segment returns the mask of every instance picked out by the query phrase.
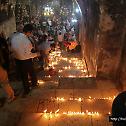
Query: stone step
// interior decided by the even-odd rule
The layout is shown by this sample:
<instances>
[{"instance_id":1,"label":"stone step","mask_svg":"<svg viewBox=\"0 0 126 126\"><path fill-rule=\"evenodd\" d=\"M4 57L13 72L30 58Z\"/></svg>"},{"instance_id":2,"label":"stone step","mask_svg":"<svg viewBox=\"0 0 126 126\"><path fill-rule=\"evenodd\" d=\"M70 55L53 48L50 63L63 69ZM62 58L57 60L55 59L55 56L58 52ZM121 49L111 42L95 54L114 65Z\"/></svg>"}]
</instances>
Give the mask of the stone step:
<instances>
[{"instance_id":1,"label":"stone step","mask_svg":"<svg viewBox=\"0 0 126 126\"><path fill-rule=\"evenodd\" d=\"M113 100L111 99L112 100L104 99L82 99L80 102L79 99L55 99L57 100L51 99L40 99L38 105L37 110L36 112L40 113L45 111L43 110L47 110L48 113L53 112L57 112L55 111L59 110L59 113L68 112L82 112L80 113L88 111L91 112L97 112L101 114L101 115L105 115L109 113L110 111L111 113L111 107ZM24 111L27 111L28 113L27 109Z\"/></svg>"},{"instance_id":2,"label":"stone step","mask_svg":"<svg viewBox=\"0 0 126 126\"><path fill-rule=\"evenodd\" d=\"M56 97L50 98L39 98L30 96L24 99L18 99L12 103L11 104L7 104L4 109L0 111L0 122L1 126L7 126L8 122L10 122L10 126L39 126L43 125L46 126L50 125L65 126L71 125L69 126L80 126L85 125L94 126L98 126L98 124L104 126L111 126L111 123L108 122L109 114L108 114L111 110L112 99L104 99L94 98L90 96L89 98L84 96L82 100L76 99L65 98L65 101L53 99ZM76 115L74 114L70 116L68 113L71 111L72 112L83 112L86 114L84 115ZM90 115L89 111L90 112L99 112L99 115ZM54 113L58 110L59 117L57 117ZM41 114L45 111L43 110L47 110L47 114ZM47 95L49 93L47 92L42 92ZM59 93L63 93L61 89ZM51 92L55 94L55 91ZM66 114L63 113L65 112ZM16 124L18 123L19 125Z\"/></svg>"},{"instance_id":3,"label":"stone step","mask_svg":"<svg viewBox=\"0 0 126 126\"><path fill-rule=\"evenodd\" d=\"M41 113L29 112L25 111L25 112L7 112L3 111L5 112L0 112L0 125L3 126L69 126L80 126L85 125L92 126L111 126L112 124L108 121L109 119L109 114L101 115L99 112L99 115L91 115L85 112L85 114L84 115L80 114L75 115L77 114L70 115L69 113L71 112L65 113L64 113L61 111L56 114L55 113L55 112L48 111L47 113L39 112Z\"/></svg>"},{"instance_id":4,"label":"stone step","mask_svg":"<svg viewBox=\"0 0 126 126\"><path fill-rule=\"evenodd\" d=\"M0 116L0 126L7 126L8 122L12 121L10 122L12 123L8 126L23 126L21 125L28 126L39 126L43 125L46 126L50 125L65 126L71 125L69 126L80 126L85 125L92 126L100 126L98 125L105 126L111 126L111 124L108 120L108 113L111 112L112 99L102 99L112 97L117 94L116 90L115 89L111 89L107 90L106 89L102 90L96 89L47 89L49 90L41 89L35 89L31 94L31 96L26 97L28 98L22 99L20 98L10 104L6 104L3 109L4 110L0 110L1 116L4 115L5 109L6 111L5 116L7 116L7 118L5 117L6 121L2 118ZM64 115L63 112L70 112L68 111L75 112L87 112L88 109L88 112L99 112L100 116L99 116L95 118L91 118L94 116L86 115L87 116L74 115L72 116ZM57 101L51 100L51 97L55 98L59 97L67 100L64 102ZM55 113L59 108L59 112L60 116L56 118L56 115L49 113L51 112ZM46 111L46 108L48 113L47 115L47 119L43 118L46 116L42 115L42 114L45 109ZM74 98L80 98L84 99L80 102L76 100L70 100L70 98ZM20 118L15 119L15 117L17 113L17 117L21 117L21 121ZM12 115L11 118L7 115ZM19 125L15 125L17 124L17 121ZM37 91L37 95L35 95L36 93Z\"/></svg>"},{"instance_id":5,"label":"stone step","mask_svg":"<svg viewBox=\"0 0 126 126\"><path fill-rule=\"evenodd\" d=\"M112 124L113 123L109 122L109 115L103 115L105 116L99 115L92 115L94 116L83 114L82 116L81 114L75 115L74 114L72 115L65 113L62 114L58 113L59 114L51 113L53 114L47 113L46 114L40 113L21 113L15 114L7 112L6 116L11 115L13 116L9 117L5 117L5 113L6 112L2 113L4 115L4 119L2 118L0 118L0 125L3 126L112 126Z\"/></svg>"},{"instance_id":6,"label":"stone step","mask_svg":"<svg viewBox=\"0 0 126 126\"><path fill-rule=\"evenodd\" d=\"M10 104L5 104L3 108L0 109L0 111L4 111L17 112L42 112L47 109L49 112L53 111L53 112L59 109L60 109L61 112L66 112L70 111L81 112L83 111L84 113L87 109L88 110L92 112L97 112L95 111L102 113L102 114L106 114L111 111L111 106L113 101L113 97L97 98L96 97L94 98L90 96L91 97L82 97L84 98L76 97L68 97L70 98L63 97L59 97L45 98L32 97L30 96L24 99L18 99L12 103Z\"/></svg>"},{"instance_id":7,"label":"stone step","mask_svg":"<svg viewBox=\"0 0 126 126\"><path fill-rule=\"evenodd\" d=\"M117 96L118 92L116 89L106 89L108 90L104 89L35 89L37 90L33 90L31 93L31 98L35 98L39 99L43 98L47 99L46 98L48 99L52 97L63 97L67 99L73 97L85 98L89 98L89 96L93 98L101 98L112 97Z\"/></svg>"},{"instance_id":8,"label":"stone step","mask_svg":"<svg viewBox=\"0 0 126 126\"><path fill-rule=\"evenodd\" d=\"M87 77L83 78L67 78L61 77L59 80L59 84L58 88L70 89L74 89L72 88L77 89L93 89L97 88L96 82L96 78L92 77L86 78Z\"/></svg>"},{"instance_id":9,"label":"stone step","mask_svg":"<svg viewBox=\"0 0 126 126\"><path fill-rule=\"evenodd\" d=\"M22 113L18 112L14 112L4 111L0 111L0 126L17 126L21 118Z\"/></svg>"},{"instance_id":10,"label":"stone step","mask_svg":"<svg viewBox=\"0 0 126 126\"><path fill-rule=\"evenodd\" d=\"M75 116L60 115L60 114L56 116L57 115L52 114L48 114L36 113L27 113L23 114L18 126L112 126L112 125L108 120L108 116L103 116L105 117L101 116L97 117L89 116L82 116L76 115L78 116L73 115Z\"/></svg>"}]
</instances>

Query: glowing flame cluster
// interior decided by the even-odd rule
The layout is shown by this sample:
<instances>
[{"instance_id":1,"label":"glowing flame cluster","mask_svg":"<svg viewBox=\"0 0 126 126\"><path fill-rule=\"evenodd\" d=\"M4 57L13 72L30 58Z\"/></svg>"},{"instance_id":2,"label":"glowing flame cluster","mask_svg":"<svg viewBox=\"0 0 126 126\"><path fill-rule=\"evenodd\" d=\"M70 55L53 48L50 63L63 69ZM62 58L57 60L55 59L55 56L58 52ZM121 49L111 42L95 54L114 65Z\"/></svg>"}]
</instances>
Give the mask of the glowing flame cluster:
<instances>
[{"instance_id":1,"label":"glowing flame cluster","mask_svg":"<svg viewBox=\"0 0 126 126\"><path fill-rule=\"evenodd\" d=\"M63 112L63 114L67 115L72 115L70 116L77 115L86 115L95 116L99 116L100 115L99 112L89 112L87 109L86 112L71 112L73 111Z\"/></svg>"},{"instance_id":2,"label":"glowing flame cluster","mask_svg":"<svg viewBox=\"0 0 126 126\"><path fill-rule=\"evenodd\" d=\"M101 114L98 112L91 112L87 110L84 112L75 112L73 111L61 112L61 114L59 109L54 112L50 111L52 112L48 112L47 110L48 109L44 110L42 114L45 119L51 119L56 118L62 115L71 116L86 116L99 117ZM83 98L73 98L65 99L64 97L60 97L52 98L51 96L51 100L53 100L54 102L54 100L58 102L64 102L68 100L73 101L73 100L76 101L81 102L85 99ZM91 100L108 100L113 101L115 97L114 95L114 97L110 97L98 98L93 98L90 96L86 99ZM112 113L109 112L108 114L110 115Z\"/></svg>"},{"instance_id":3,"label":"glowing flame cluster","mask_svg":"<svg viewBox=\"0 0 126 126\"><path fill-rule=\"evenodd\" d=\"M101 100L108 100L113 101L114 100L116 96L110 97L97 98L92 98L91 96L87 97L91 100L98 100L96 99Z\"/></svg>"},{"instance_id":4,"label":"glowing flame cluster","mask_svg":"<svg viewBox=\"0 0 126 126\"><path fill-rule=\"evenodd\" d=\"M58 114L59 110L59 109L56 111L54 112L50 111L52 112L47 112L47 109L45 110L44 111L42 114L45 119L50 119L55 118L59 116L59 112Z\"/></svg>"},{"instance_id":5,"label":"glowing flame cluster","mask_svg":"<svg viewBox=\"0 0 126 126\"><path fill-rule=\"evenodd\" d=\"M96 118L102 115L101 113L94 111L96 112L92 112L87 110L85 112L83 111L81 112L77 111L73 111L61 112L60 109L56 110L57 111L53 111L49 112L47 109L43 111L42 116L46 119L51 119L58 118L58 117L63 115L70 116L90 116ZM81 102L85 99L92 100L106 100L113 101L115 97L116 96L111 97L97 98L93 98L90 96L87 98L72 98L66 99L63 97L57 97L55 98L51 97L51 100L54 101L61 102L72 101L76 101ZM111 115L110 111L109 113L108 111L108 115Z\"/></svg>"},{"instance_id":6,"label":"glowing flame cluster","mask_svg":"<svg viewBox=\"0 0 126 126\"><path fill-rule=\"evenodd\" d=\"M38 80L38 84L41 85L43 85L45 82L42 80Z\"/></svg>"},{"instance_id":7,"label":"glowing flame cluster","mask_svg":"<svg viewBox=\"0 0 126 126\"><path fill-rule=\"evenodd\" d=\"M92 77L92 75L87 75L87 71L84 60L77 58L72 58L68 57L68 58L62 56L62 54L60 50L58 50L51 52L49 55L49 59L50 63L49 61L49 66L53 68L53 69L57 69L58 73L59 73L59 77L63 77L62 76L73 78L78 77ZM79 74L75 74L74 76L72 72L70 73L68 74L70 75L64 75L62 74L63 72L68 73L66 72L72 70L74 70L78 71ZM62 65L63 66L59 65L62 61L65 61L63 65L62 63Z\"/></svg>"},{"instance_id":8,"label":"glowing flame cluster","mask_svg":"<svg viewBox=\"0 0 126 126\"><path fill-rule=\"evenodd\" d=\"M42 116L46 119L50 119L58 117L62 115L71 116L86 116L99 117L101 114L98 112L90 112L87 110L84 112L71 112L73 111L63 112L61 114L59 109L54 112L50 111L52 112L48 112L47 109L43 111Z\"/></svg>"},{"instance_id":9,"label":"glowing flame cluster","mask_svg":"<svg viewBox=\"0 0 126 126\"><path fill-rule=\"evenodd\" d=\"M115 96L111 97L97 98L93 98L90 96L87 98L70 98L66 99L63 97L57 97L55 98L51 97L51 100L54 101L54 100L59 102L72 101L76 101L81 102L85 100L83 99L92 100L106 100L113 101L115 98Z\"/></svg>"}]
</instances>

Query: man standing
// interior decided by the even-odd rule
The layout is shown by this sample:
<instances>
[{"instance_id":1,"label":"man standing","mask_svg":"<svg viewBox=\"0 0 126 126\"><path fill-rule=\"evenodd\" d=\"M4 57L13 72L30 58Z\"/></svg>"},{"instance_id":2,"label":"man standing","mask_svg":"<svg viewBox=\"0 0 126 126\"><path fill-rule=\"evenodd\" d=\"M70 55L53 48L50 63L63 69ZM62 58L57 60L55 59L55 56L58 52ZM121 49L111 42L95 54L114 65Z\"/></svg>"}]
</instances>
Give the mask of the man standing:
<instances>
[{"instance_id":1,"label":"man standing","mask_svg":"<svg viewBox=\"0 0 126 126\"><path fill-rule=\"evenodd\" d=\"M25 25L23 29L23 33L20 33L13 36L11 40L11 49L15 59L18 70L19 74L20 72L21 78L23 82L24 93L23 94L24 96L27 95L30 91L29 77L30 77L31 85L32 87L36 87L37 85L37 79L35 71L34 71L32 59L36 57L37 55L37 54L34 49L33 44L30 40L29 37L32 35L33 27L31 24L26 24L28 25Z\"/></svg>"}]
</instances>

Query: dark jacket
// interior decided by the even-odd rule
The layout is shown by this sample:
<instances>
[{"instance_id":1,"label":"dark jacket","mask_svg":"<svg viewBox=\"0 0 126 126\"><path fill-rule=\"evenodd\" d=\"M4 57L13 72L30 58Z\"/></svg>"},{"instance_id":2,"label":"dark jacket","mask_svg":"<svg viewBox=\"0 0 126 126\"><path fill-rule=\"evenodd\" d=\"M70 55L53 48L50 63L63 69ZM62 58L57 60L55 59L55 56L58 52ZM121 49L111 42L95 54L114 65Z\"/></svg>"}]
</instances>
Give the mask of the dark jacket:
<instances>
[{"instance_id":1,"label":"dark jacket","mask_svg":"<svg viewBox=\"0 0 126 126\"><path fill-rule=\"evenodd\" d=\"M0 64L4 69L9 70L9 63L10 65L9 56L9 51L6 39L5 39L1 37L0 38Z\"/></svg>"}]
</instances>

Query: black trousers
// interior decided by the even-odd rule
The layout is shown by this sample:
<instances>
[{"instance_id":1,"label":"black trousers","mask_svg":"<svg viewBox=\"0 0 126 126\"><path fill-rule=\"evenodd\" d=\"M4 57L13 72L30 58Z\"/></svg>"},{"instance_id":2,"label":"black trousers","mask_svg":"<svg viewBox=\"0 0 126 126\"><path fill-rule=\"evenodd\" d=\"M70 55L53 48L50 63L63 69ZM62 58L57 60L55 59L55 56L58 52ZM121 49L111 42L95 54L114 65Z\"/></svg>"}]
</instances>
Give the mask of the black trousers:
<instances>
[{"instance_id":1,"label":"black trousers","mask_svg":"<svg viewBox=\"0 0 126 126\"><path fill-rule=\"evenodd\" d=\"M33 65L32 59L24 60L16 60L18 59L15 60L18 70L18 71L21 77L21 79L23 82L24 92L26 92L26 94L29 90L30 85L29 82L29 78L30 76L31 86L36 86L37 84L37 78Z\"/></svg>"}]
</instances>

